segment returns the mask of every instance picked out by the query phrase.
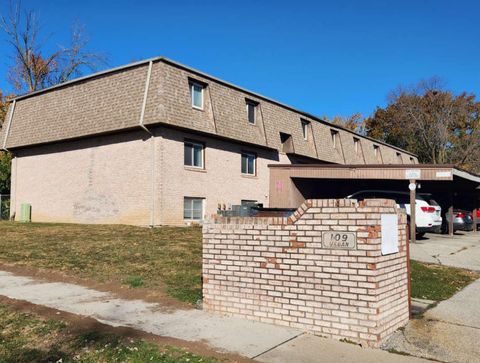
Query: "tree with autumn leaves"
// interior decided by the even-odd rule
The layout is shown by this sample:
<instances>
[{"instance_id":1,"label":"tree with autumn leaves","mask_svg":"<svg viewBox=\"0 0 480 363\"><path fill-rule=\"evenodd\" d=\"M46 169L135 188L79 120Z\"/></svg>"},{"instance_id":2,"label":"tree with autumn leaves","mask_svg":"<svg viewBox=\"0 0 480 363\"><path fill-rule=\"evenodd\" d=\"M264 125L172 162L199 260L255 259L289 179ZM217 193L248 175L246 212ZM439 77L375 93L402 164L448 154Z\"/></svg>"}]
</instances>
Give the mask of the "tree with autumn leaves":
<instances>
[{"instance_id":1,"label":"tree with autumn leaves","mask_svg":"<svg viewBox=\"0 0 480 363\"><path fill-rule=\"evenodd\" d=\"M400 88L390 94L386 108L377 108L373 115L365 120L365 130L367 135L412 152L418 155L420 163L453 164L473 172L480 172L480 104L473 94L462 93L457 95L450 91L444 89L438 79L431 79L426 81L421 81L416 86L408 88Z\"/></svg>"}]
</instances>

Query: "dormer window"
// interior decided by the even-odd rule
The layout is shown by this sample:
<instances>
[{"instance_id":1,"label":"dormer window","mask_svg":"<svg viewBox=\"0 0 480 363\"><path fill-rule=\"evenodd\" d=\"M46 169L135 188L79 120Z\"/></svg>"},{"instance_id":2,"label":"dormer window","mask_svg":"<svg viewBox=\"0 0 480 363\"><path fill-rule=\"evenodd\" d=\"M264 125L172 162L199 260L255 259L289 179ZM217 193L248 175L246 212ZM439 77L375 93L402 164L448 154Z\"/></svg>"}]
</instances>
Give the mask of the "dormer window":
<instances>
[{"instance_id":1,"label":"dormer window","mask_svg":"<svg viewBox=\"0 0 480 363\"><path fill-rule=\"evenodd\" d=\"M254 101L248 100L246 100L246 109L248 122L253 125L256 124L257 110L258 103Z\"/></svg>"},{"instance_id":2,"label":"dormer window","mask_svg":"<svg viewBox=\"0 0 480 363\"><path fill-rule=\"evenodd\" d=\"M354 144L354 150L356 155L358 155L360 150L360 139L355 137L353 138Z\"/></svg>"},{"instance_id":3,"label":"dormer window","mask_svg":"<svg viewBox=\"0 0 480 363\"><path fill-rule=\"evenodd\" d=\"M403 162L402 158L401 153L397 152L396 155L396 156L398 163L402 164Z\"/></svg>"},{"instance_id":4,"label":"dormer window","mask_svg":"<svg viewBox=\"0 0 480 363\"><path fill-rule=\"evenodd\" d=\"M331 130L332 144L334 149L337 148L338 140L338 131L334 130Z\"/></svg>"},{"instance_id":5,"label":"dormer window","mask_svg":"<svg viewBox=\"0 0 480 363\"><path fill-rule=\"evenodd\" d=\"M376 159L378 160L380 157L380 147L377 145L375 145L373 146L374 150L374 154Z\"/></svg>"},{"instance_id":6,"label":"dormer window","mask_svg":"<svg viewBox=\"0 0 480 363\"><path fill-rule=\"evenodd\" d=\"M304 140L308 140L308 131L310 123L310 122L305 120L301 120L301 124L302 132Z\"/></svg>"},{"instance_id":7,"label":"dormer window","mask_svg":"<svg viewBox=\"0 0 480 363\"><path fill-rule=\"evenodd\" d=\"M197 82L190 82L191 103L193 108L203 110L204 104L204 91L205 85L201 84Z\"/></svg>"}]
</instances>

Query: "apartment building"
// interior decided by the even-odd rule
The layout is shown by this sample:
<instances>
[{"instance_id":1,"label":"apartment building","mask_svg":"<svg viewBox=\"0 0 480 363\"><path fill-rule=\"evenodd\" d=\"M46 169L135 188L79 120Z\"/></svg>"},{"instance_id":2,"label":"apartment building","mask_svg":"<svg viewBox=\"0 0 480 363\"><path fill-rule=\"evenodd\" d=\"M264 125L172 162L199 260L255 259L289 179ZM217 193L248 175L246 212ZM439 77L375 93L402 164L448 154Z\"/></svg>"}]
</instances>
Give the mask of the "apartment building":
<instances>
[{"instance_id":1,"label":"apartment building","mask_svg":"<svg viewBox=\"0 0 480 363\"><path fill-rule=\"evenodd\" d=\"M11 197L11 214L17 218L21 203L32 204L32 221L45 222L99 223L121 223L139 225L181 225L202 220L221 208L252 201L268 206L269 184L268 164L281 163L392 164L417 164L416 155L328 123L316 117L165 58L158 57L98 73L16 98L11 103L0 137L0 146L13 153Z\"/></svg>"}]
</instances>

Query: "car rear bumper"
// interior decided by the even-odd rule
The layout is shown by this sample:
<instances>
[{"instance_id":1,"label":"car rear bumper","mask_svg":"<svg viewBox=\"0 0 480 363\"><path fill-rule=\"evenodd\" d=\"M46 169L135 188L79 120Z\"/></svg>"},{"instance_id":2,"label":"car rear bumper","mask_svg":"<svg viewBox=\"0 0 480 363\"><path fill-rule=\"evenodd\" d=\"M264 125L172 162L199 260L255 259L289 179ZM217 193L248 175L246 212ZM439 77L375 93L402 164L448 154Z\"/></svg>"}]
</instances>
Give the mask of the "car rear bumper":
<instances>
[{"instance_id":1,"label":"car rear bumper","mask_svg":"<svg viewBox=\"0 0 480 363\"><path fill-rule=\"evenodd\" d=\"M473 223L454 223L454 230L465 231L472 231L473 229Z\"/></svg>"},{"instance_id":2,"label":"car rear bumper","mask_svg":"<svg viewBox=\"0 0 480 363\"><path fill-rule=\"evenodd\" d=\"M416 230L417 233L436 233L438 228L439 231L441 227L442 226L431 226L429 227L417 227Z\"/></svg>"}]
</instances>

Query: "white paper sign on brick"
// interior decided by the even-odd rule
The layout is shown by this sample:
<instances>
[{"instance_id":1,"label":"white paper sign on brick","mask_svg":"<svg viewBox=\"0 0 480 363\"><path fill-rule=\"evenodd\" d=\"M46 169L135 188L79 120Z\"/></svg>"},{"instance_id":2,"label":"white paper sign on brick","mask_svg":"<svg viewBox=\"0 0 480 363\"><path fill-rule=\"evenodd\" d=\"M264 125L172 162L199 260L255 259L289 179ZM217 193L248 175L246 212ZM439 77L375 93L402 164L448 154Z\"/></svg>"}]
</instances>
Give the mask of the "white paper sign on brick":
<instances>
[{"instance_id":1,"label":"white paper sign on brick","mask_svg":"<svg viewBox=\"0 0 480 363\"><path fill-rule=\"evenodd\" d=\"M381 233L382 237L381 244L382 255L385 255L399 252L398 227L398 219L397 215L389 214L381 214Z\"/></svg>"}]
</instances>

